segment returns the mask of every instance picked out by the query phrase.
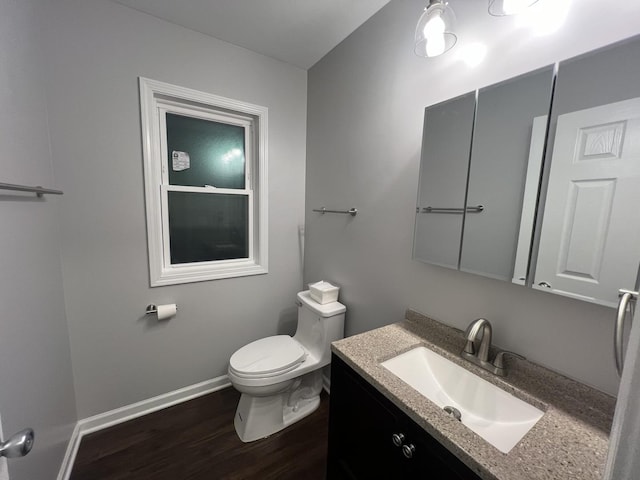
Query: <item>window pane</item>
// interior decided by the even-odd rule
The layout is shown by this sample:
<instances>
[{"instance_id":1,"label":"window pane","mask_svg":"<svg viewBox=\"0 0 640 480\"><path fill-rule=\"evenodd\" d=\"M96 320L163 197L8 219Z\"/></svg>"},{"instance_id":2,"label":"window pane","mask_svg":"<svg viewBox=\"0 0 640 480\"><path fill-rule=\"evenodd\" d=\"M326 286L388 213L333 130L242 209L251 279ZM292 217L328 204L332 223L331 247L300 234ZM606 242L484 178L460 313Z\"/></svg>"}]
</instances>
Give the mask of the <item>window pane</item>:
<instances>
[{"instance_id":1,"label":"window pane","mask_svg":"<svg viewBox=\"0 0 640 480\"><path fill-rule=\"evenodd\" d=\"M210 185L220 188L245 189L245 127L167 113L166 118L169 183L173 185L198 186Z\"/></svg>"},{"instance_id":2,"label":"window pane","mask_svg":"<svg viewBox=\"0 0 640 480\"><path fill-rule=\"evenodd\" d=\"M247 195L230 195L168 191L168 199L171 264L175 264L244 258L248 258L248 210L249 200Z\"/></svg>"}]
</instances>

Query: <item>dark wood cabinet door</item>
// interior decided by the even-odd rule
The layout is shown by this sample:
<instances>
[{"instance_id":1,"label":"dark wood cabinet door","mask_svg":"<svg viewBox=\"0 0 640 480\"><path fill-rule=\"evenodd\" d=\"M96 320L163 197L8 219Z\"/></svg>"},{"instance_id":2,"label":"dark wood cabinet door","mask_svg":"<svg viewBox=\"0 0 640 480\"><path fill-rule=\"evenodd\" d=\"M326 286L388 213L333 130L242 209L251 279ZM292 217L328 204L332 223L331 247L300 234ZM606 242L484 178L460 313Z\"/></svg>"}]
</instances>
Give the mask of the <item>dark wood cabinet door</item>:
<instances>
[{"instance_id":1,"label":"dark wood cabinet door","mask_svg":"<svg viewBox=\"0 0 640 480\"><path fill-rule=\"evenodd\" d=\"M361 379L349 369L340 366L334 370L332 366L329 427L330 433L328 478L332 480L345 479L384 479L403 478L399 471L403 467L400 449L393 444L392 437L399 423L399 419L395 413L389 410L364 388Z\"/></svg>"},{"instance_id":2,"label":"dark wood cabinet door","mask_svg":"<svg viewBox=\"0 0 640 480\"><path fill-rule=\"evenodd\" d=\"M327 480L362 480L403 479L463 480L480 480L476 474L341 360L334 355L332 362L329 428L329 446ZM395 439L400 445L394 445L394 435L401 435Z\"/></svg>"}]
</instances>

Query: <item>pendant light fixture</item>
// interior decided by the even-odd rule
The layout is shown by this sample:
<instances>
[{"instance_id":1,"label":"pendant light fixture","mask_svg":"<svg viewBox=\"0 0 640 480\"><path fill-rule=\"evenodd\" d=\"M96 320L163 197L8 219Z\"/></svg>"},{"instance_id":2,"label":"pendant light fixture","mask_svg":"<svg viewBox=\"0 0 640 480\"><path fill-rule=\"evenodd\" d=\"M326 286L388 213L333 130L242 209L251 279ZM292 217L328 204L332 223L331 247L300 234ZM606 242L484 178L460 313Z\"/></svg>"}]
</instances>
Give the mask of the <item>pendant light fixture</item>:
<instances>
[{"instance_id":1,"label":"pendant light fixture","mask_svg":"<svg viewBox=\"0 0 640 480\"><path fill-rule=\"evenodd\" d=\"M457 40L457 36L453 32L454 28L453 25L455 18L454 14L448 3L442 0L430 0L428 5L418 22L415 33L415 52L418 56L425 57L435 57L440 55L451 49L455 44Z\"/></svg>"},{"instance_id":2,"label":"pendant light fixture","mask_svg":"<svg viewBox=\"0 0 640 480\"><path fill-rule=\"evenodd\" d=\"M493 16L505 16L518 14L538 1L539 0L489 0L488 13Z\"/></svg>"}]
</instances>

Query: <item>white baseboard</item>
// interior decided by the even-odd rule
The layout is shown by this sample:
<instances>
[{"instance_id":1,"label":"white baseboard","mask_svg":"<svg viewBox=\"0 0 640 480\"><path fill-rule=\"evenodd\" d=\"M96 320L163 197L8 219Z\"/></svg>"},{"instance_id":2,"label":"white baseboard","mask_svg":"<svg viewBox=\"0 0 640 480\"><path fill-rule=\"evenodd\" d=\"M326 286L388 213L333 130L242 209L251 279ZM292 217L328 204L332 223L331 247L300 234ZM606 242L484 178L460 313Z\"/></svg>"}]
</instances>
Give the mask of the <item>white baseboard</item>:
<instances>
[{"instance_id":1,"label":"white baseboard","mask_svg":"<svg viewBox=\"0 0 640 480\"><path fill-rule=\"evenodd\" d=\"M323 387L327 394L330 394L330 378L323 374Z\"/></svg>"},{"instance_id":2,"label":"white baseboard","mask_svg":"<svg viewBox=\"0 0 640 480\"><path fill-rule=\"evenodd\" d=\"M81 438L79 423L76 423L68 444L57 478L57 480L68 480L71 474L76 455L78 450Z\"/></svg>"},{"instance_id":3,"label":"white baseboard","mask_svg":"<svg viewBox=\"0 0 640 480\"><path fill-rule=\"evenodd\" d=\"M80 443L83 436L148 414L222 389L231 386L228 376L224 375L219 377L147 399L78 421L70 439L58 476L56 480L68 480L71 473Z\"/></svg>"}]
</instances>

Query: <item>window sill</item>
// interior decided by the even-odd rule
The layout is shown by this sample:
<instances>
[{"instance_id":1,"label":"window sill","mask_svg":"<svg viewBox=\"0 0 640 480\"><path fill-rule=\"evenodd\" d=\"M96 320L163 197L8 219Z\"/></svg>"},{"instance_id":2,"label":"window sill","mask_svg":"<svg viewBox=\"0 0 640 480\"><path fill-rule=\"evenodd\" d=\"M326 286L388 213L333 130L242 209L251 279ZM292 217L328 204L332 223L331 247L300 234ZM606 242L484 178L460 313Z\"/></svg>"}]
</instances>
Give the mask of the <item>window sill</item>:
<instances>
[{"instance_id":1,"label":"window sill","mask_svg":"<svg viewBox=\"0 0 640 480\"><path fill-rule=\"evenodd\" d=\"M172 285L221 279L264 274L268 274L268 268L264 265L260 265L253 262L243 262L243 263L219 267L214 269L210 268L203 272L202 267L174 267L169 269L165 269L150 280L151 287L165 286Z\"/></svg>"}]
</instances>

